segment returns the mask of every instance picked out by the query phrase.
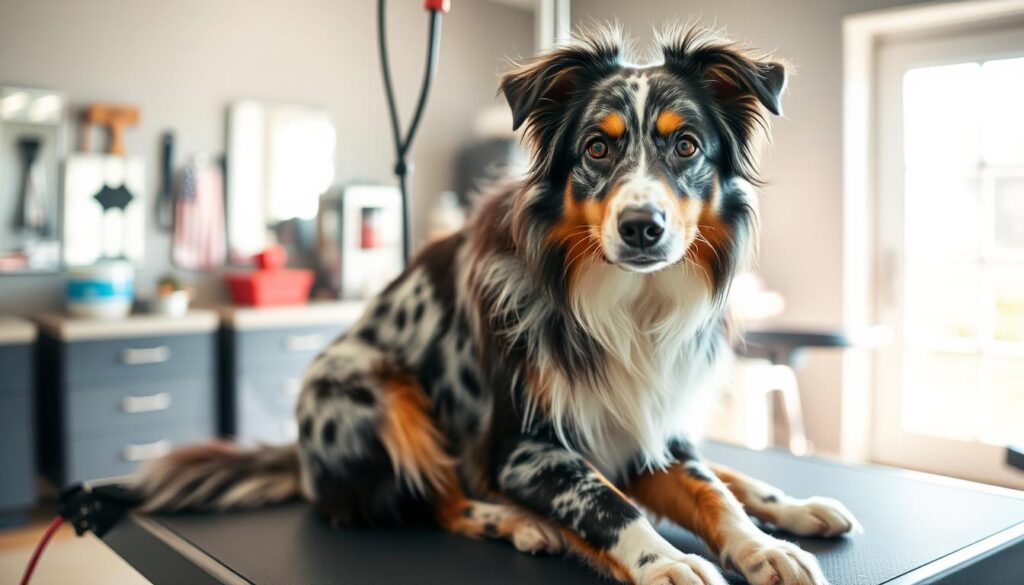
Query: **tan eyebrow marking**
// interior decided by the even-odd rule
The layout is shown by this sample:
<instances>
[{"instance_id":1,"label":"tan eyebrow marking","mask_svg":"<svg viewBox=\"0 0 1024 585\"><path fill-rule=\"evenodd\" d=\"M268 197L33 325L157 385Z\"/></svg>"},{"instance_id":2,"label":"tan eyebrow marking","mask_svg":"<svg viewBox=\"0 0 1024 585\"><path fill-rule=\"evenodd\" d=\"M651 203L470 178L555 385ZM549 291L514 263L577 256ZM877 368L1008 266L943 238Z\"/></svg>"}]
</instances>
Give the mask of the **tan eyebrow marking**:
<instances>
[{"instance_id":1,"label":"tan eyebrow marking","mask_svg":"<svg viewBox=\"0 0 1024 585\"><path fill-rule=\"evenodd\" d=\"M599 128L612 138L620 138L625 132L626 127L624 118L619 113L613 112L604 117L599 124Z\"/></svg>"},{"instance_id":2,"label":"tan eyebrow marking","mask_svg":"<svg viewBox=\"0 0 1024 585\"><path fill-rule=\"evenodd\" d=\"M683 126L685 120L683 116L676 112L668 110L663 110L658 116L656 120L656 128L659 133L663 135L667 135L673 133Z\"/></svg>"}]
</instances>

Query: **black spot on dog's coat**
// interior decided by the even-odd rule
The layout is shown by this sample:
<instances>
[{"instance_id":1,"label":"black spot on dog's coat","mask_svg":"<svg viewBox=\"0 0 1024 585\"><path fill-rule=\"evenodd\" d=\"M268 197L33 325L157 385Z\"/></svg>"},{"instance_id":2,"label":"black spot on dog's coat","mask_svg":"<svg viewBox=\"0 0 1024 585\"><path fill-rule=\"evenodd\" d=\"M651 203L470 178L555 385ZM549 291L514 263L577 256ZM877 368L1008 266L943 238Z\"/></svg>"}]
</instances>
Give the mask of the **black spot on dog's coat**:
<instances>
[{"instance_id":1,"label":"black spot on dog's coat","mask_svg":"<svg viewBox=\"0 0 1024 585\"><path fill-rule=\"evenodd\" d=\"M423 302L419 302L416 306L414 310L413 317L413 321L415 324L419 324L424 314L425 310L425 305Z\"/></svg>"},{"instance_id":2,"label":"black spot on dog's coat","mask_svg":"<svg viewBox=\"0 0 1024 585\"><path fill-rule=\"evenodd\" d=\"M513 456L509 463L509 466L514 468L523 465L527 463L533 459L533 455L528 451L521 451Z\"/></svg>"},{"instance_id":3,"label":"black spot on dog's coat","mask_svg":"<svg viewBox=\"0 0 1024 585\"><path fill-rule=\"evenodd\" d=\"M712 482L716 479L709 470L701 464L692 463L685 466L684 468L687 474L692 478L699 481Z\"/></svg>"},{"instance_id":4,"label":"black spot on dog's coat","mask_svg":"<svg viewBox=\"0 0 1024 585\"><path fill-rule=\"evenodd\" d=\"M464 429L467 435L474 435L478 432L479 428L479 418L473 415L469 415L464 425L465 429Z\"/></svg>"},{"instance_id":5,"label":"black spot on dog's coat","mask_svg":"<svg viewBox=\"0 0 1024 585\"><path fill-rule=\"evenodd\" d=\"M639 558L636 565L638 568L642 568L658 559L658 556L652 553L646 553Z\"/></svg>"},{"instance_id":6,"label":"black spot on dog's coat","mask_svg":"<svg viewBox=\"0 0 1024 585\"><path fill-rule=\"evenodd\" d=\"M463 366L460 370L460 382L463 388L474 398L479 398L481 394L481 389L479 381L473 372L467 367Z\"/></svg>"},{"instance_id":7,"label":"black spot on dog's coat","mask_svg":"<svg viewBox=\"0 0 1024 585\"><path fill-rule=\"evenodd\" d=\"M366 406L372 406L376 403L376 398L370 390L361 386L357 386L352 388L347 389L346 394L354 403Z\"/></svg>"},{"instance_id":8,"label":"black spot on dog's coat","mask_svg":"<svg viewBox=\"0 0 1024 585\"><path fill-rule=\"evenodd\" d=\"M321 432L322 440L325 446L333 445L336 439L337 429L336 422L330 418L324 425Z\"/></svg>"},{"instance_id":9,"label":"black spot on dog's coat","mask_svg":"<svg viewBox=\"0 0 1024 585\"><path fill-rule=\"evenodd\" d=\"M404 307L396 313L395 318L395 325L399 332L403 331L407 323L407 315Z\"/></svg>"},{"instance_id":10,"label":"black spot on dog's coat","mask_svg":"<svg viewBox=\"0 0 1024 585\"><path fill-rule=\"evenodd\" d=\"M361 340L370 345L376 345L378 340L377 330L371 327L367 327L359 331L358 336Z\"/></svg>"},{"instance_id":11,"label":"black spot on dog's coat","mask_svg":"<svg viewBox=\"0 0 1024 585\"><path fill-rule=\"evenodd\" d=\"M311 417L307 416L302 419L300 426L300 437L303 442L307 442L311 438L312 434L313 421Z\"/></svg>"},{"instance_id":12,"label":"black spot on dog's coat","mask_svg":"<svg viewBox=\"0 0 1024 585\"><path fill-rule=\"evenodd\" d=\"M439 392L435 401L435 410L441 417L450 417L453 411L453 401L450 387L445 389L446 391Z\"/></svg>"}]
</instances>

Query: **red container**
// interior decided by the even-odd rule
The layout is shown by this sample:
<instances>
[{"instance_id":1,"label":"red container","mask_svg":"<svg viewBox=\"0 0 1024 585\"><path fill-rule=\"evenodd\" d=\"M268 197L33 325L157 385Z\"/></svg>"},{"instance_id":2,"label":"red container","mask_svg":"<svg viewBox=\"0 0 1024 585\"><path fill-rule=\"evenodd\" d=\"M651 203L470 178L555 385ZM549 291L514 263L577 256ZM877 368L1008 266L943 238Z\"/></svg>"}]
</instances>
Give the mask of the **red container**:
<instances>
[{"instance_id":1,"label":"red container","mask_svg":"<svg viewBox=\"0 0 1024 585\"><path fill-rule=\"evenodd\" d=\"M244 273L229 273L225 277L233 302L237 305L262 306L305 304L308 300L314 277L312 270L262 270Z\"/></svg>"},{"instance_id":2,"label":"red container","mask_svg":"<svg viewBox=\"0 0 1024 585\"><path fill-rule=\"evenodd\" d=\"M276 270L285 268L287 260L287 252L283 246L271 246L254 256L255 263L258 269L263 270Z\"/></svg>"}]
</instances>

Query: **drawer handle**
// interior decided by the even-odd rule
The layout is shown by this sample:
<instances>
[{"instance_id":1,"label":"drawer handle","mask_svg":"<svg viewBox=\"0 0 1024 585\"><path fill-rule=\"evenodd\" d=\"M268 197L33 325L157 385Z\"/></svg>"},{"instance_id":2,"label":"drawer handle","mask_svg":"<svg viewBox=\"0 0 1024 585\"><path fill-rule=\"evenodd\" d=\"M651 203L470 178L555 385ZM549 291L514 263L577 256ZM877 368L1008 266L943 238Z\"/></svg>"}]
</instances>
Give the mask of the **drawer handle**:
<instances>
[{"instance_id":1,"label":"drawer handle","mask_svg":"<svg viewBox=\"0 0 1024 585\"><path fill-rule=\"evenodd\" d=\"M163 345L149 348L131 348L125 349L122 353L122 362L127 365L138 365L164 363L170 359L171 351L168 346Z\"/></svg>"},{"instance_id":2,"label":"drawer handle","mask_svg":"<svg viewBox=\"0 0 1024 585\"><path fill-rule=\"evenodd\" d=\"M130 444L124 447L122 451L122 458L129 462L141 462L159 458L170 453L172 449L172 443L168 440L160 440L151 443L141 444Z\"/></svg>"},{"instance_id":3,"label":"drawer handle","mask_svg":"<svg viewBox=\"0 0 1024 585\"><path fill-rule=\"evenodd\" d=\"M170 394L165 392L155 394L146 396L128 396L122 399L121 404L121 408L123 412L131 414L153 412L167 410L171 405L172 399Z\"/></svg>"},{"instance_id":4,"label":"drawer handle","mask_svg":"<svg viewBox=\"0 0 1024 585\"><path fill-rule=\"evenodd\" d=\"M293 352L304 352L317 351L326 346L327 342L321 334L309 334L307 335L293 335L285 338L284 343L286 351Z\"/></svg>"},{"instance_id":5,"label":"drawer handle","mask_svg":"<svg viewBox=\"0 0 1024 585\"><path fill-rule=\"evenodd\" d=\"M297 378L290 378L285 380L282 388L285 395L289 397L296 397L300 394L302 386L301 380Z\"/></svg>"}]
</instances>

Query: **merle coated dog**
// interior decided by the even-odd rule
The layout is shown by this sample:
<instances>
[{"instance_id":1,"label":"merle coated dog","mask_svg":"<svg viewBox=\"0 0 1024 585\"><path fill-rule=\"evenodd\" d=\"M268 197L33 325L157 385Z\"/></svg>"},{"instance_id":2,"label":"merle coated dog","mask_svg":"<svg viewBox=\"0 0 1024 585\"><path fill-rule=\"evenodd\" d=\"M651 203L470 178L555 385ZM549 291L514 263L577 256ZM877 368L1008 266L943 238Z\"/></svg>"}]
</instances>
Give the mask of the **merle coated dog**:
<instances>
[{"instance_id":1,"label":"merle coated dog","mask_svg":"<svg viewBox=\"0 0 1024 585\"><path fill-rule=\"evenodd\" d=\"M632 65L620 33L612 29L588 33L510 70L500 81L517 129L524 126L533 161L525 179L492 192L463 231L425 247L402 274L369 304L364 316L309 366L297 407L298 445L244 449L224 443L185 448L154 464L138 480L150 510L251 507L300 495L334 522L379 524L427 521L468 536L507 539L522 551L571 552L620 581L649 585L725 584L719 569L701 557L679 552L654 530L644 511L673 520L703 538L724 566L757 585L821 585L827 581L812 554L763 532L751 517L793 534L833 537L854 530L857 522L842 504L827 498L797 499L750 477L700 459L692 444L732 354L724 302L734 273L749 257L755 244L757 155L786 86L786 67L704 29L673 28L659 36L659 63Z\"/></svg>"}]
</instances>

